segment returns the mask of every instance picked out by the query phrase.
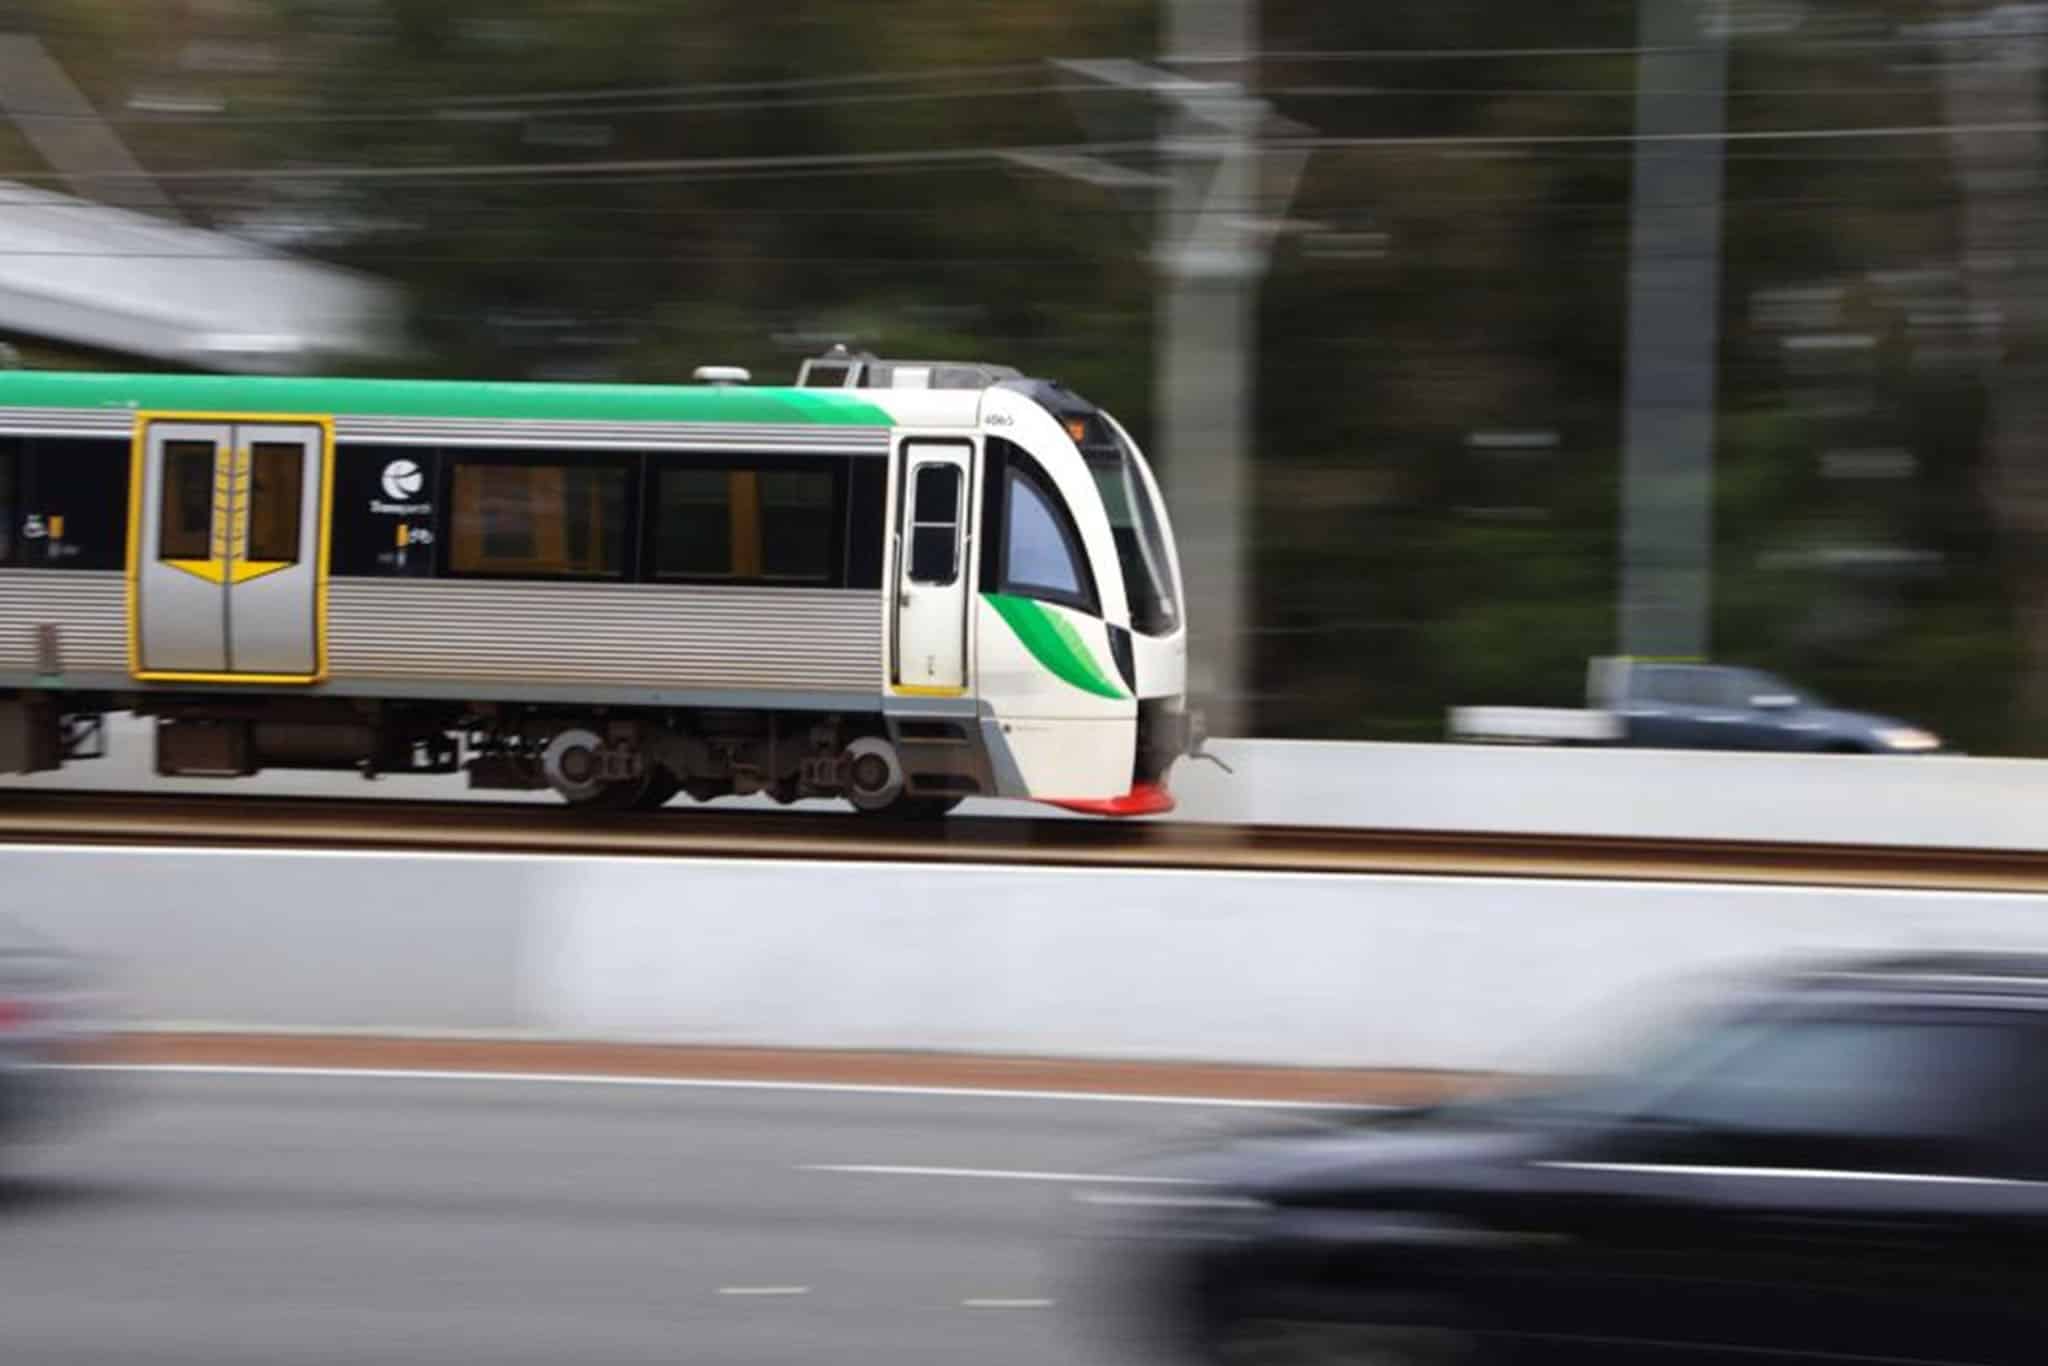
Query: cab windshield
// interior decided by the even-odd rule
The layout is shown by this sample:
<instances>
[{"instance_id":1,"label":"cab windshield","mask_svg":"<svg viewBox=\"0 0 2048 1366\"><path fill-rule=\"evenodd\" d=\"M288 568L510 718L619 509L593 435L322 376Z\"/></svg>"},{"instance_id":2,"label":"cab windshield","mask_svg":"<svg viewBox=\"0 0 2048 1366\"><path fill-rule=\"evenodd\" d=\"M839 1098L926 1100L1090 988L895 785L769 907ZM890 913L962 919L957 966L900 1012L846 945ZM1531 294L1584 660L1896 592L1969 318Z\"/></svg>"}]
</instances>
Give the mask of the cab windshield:
<instances>
[{"instance_id":1,"label":"cab windshield","mask_svg":"<svg viewBox=\"0 0 2048 1366\"><path fill-rule=\"evenodd\" d=\"M1112 529L1134 630L1146 635L1165 635L1177 627L1179 619L1163 527L1131 453L1119 441L1116 451L1089 451L1085 457L1102 497Z\"/></svg>"}]
</instances>

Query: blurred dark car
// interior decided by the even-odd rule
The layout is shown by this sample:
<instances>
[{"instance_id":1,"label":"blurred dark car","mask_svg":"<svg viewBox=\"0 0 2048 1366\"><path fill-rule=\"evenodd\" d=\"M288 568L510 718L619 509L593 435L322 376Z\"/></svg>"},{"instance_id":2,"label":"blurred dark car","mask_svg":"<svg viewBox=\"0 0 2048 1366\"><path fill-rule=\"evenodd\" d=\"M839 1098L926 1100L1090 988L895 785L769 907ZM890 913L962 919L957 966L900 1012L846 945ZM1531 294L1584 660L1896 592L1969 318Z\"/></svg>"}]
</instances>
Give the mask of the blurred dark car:
<instances>
[{"instance_id":1,"label":"blurred dark car","mask_svg":"<svg viewBox=\"0 0 2048 1366\"><path fill-rule=\"evenodd\" d=\"M1622 1075L1514 1098L1376 1115L1239 1139L1160 1161L1142 1182L1090 1195L1114 1221L1102 1272L1118 1334L1186 1359L1237 1362L1754 1361L2041 1363L2048 1355L2048 958L1958 957L1844 967L1769 983Z\"/></svg>"},{"instance_id":2,"label":"blurred dark car","mask_svg":"<svg viewBox=\"0 0 2048 1366\"><path fill-rule=\"evenodd\" d=\"M48 1134L78 1115L99 1092L83 1075L63 1065L88 1060L104 1039L110 1016L108 998L82 959L39 939L17 925L0 920L0 1146Z\"/></svg>"},{"instance_id":3,"label":"blurred dark car","mask_svg":"<svg viewBox=\"0 0 2048 1366\"><path fill-rule=\"evenodd\" d=\"M1938 736L1890 717L1837 708L1769 673L1726 666L1657 664L1637 666L1626 673L1626 690L1612 703L1631 745L1647 747L1874 754L1927 753L1942 748Z\"/></svg>"},{"instance_id":4,"label":"blurred dark car","mask_svg":"<svg viewBox=\"0 0 2048 1366\"><path fill-rule=\"evenodd\" d=\"M1733 666L1652 662L1620 658L1594 658L1587 668L1587 709L1488 706L1452 709L1450 735L1461 740L1492 743L1602 745L1647 748L1843 754L1930 754L1944 749L1939 736L1890 717L1836 708L1770 674Z\"/></svg>"}]
</instances>

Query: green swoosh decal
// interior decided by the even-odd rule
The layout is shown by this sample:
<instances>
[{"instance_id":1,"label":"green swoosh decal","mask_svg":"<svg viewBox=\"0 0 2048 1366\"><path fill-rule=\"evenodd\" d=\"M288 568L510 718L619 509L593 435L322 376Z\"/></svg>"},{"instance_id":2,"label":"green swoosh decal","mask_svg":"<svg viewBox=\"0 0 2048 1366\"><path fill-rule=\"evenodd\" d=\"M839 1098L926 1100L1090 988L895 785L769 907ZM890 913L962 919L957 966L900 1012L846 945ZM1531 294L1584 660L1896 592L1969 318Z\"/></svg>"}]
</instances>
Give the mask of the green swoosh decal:
<instances>
[{"instance_id":1,"label":"green swoosh decal","mask_svg":"<svg viewBox=\"0 0 2048 1366\"><path fill-rule=\"evenodd\" d=\"M1011 595L988 593L982 596L1006 622L1029 652L1054 675L1082 690L1101 697L1122 700L1127 694L1101 669L1085 641L1068 621L1035 600Z\"/></svg>"}]
</instances>

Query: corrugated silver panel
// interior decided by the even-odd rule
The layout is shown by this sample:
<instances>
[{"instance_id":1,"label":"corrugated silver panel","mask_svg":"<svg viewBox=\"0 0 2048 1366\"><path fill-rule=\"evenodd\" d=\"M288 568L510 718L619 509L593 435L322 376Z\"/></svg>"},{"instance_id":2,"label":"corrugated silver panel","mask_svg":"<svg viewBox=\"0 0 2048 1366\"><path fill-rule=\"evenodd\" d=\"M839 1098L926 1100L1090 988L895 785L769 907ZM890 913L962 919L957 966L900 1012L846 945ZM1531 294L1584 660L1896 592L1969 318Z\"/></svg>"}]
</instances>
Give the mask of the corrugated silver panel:
<instances>
[{"instance_id":1,"label":"corrugated silver panel","mask_svg":"<svg viewBox=\"0 0 2048 1366\"><path fill-rule=\"evenodd\" d=\"M38 641L40 626L56 625L61 663L64 671L127 669L126 580L120 571L88 571L0 569L0 670L28 671L40 668Z\"/></svg>"},{"instance_id":2,"label":"corrugated silver panel","mask_svg":"<svg viewBox=\"0 0 2048 1366\"><path fill-rule=\"evenodd\" d=\"M130 436L134 428L134 414L126 409L87 410L11 407L0 407L0 429L12 434Z\"/></svg>"},{"instance_id":3,"label":"corrugated silver panel","mask_svg":"<svg viewBox=\"0 0 2048 1366\"><path fill-rule=\"evenodd\" d=\"M565 682L671 688L880 691L882 668L882 597L874 590L820 590L472 581L336 579L330 587L330 673L336 681L359 679Z\"/></svg>"},{"instance_id":4,"label":"corrugated silver panel","mask_svg":"<svg viewBox=\"0 0 2048 1366\"><path fill-rule=\"evenodd\" d=\"M885 455L889 447L889 428L791 424L732 424L640 422L507 421L349 416L336 419L336 439L416 444L473 445L535 445L559 448L582 448L799 450L828 453Z\"/></svg>"}]
</instances>

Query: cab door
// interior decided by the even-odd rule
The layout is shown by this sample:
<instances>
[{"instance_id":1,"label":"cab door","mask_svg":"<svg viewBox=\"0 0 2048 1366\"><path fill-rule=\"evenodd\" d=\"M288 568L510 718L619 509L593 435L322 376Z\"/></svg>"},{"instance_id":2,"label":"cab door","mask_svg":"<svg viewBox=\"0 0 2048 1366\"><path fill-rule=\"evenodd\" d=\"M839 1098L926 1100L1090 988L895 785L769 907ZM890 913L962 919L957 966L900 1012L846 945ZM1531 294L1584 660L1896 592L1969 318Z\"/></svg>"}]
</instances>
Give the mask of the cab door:
<instances>
[{"instance_id":1,"label":"cab door","mask_svg":"<svg viewBox=\"0 0 2048 1366\"><path fill-rule=\"evenodd\" d=\"M972 547L972 498L973 444L959 439L904 439L898 452L898 522L894 620L893 691L913 695L955 695L966 692Z\"/></svg>"},{"instance_id":2,"label":"cab door","mask_svg":"<svg viewBox=\"0 0 2048 1366\"><path fill-rule=\"evenodd\" d=\"M226 422L146 419L139 447L138 512L131 548L132 669L141 679L312 682L323 673L321 596L325 554L323 509L331 447L324 424L307 422Z\"/></svg>"}]
</instances>

